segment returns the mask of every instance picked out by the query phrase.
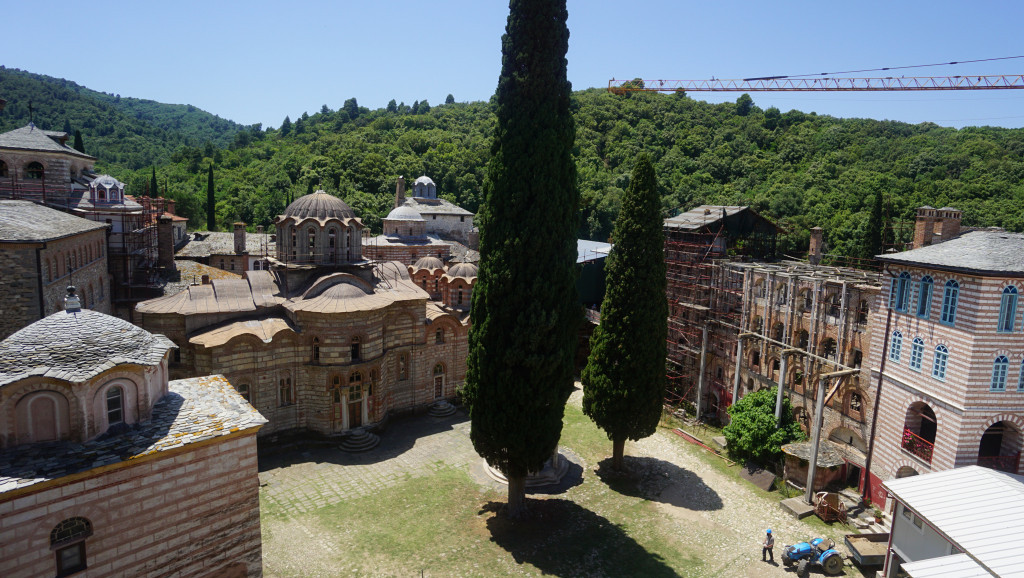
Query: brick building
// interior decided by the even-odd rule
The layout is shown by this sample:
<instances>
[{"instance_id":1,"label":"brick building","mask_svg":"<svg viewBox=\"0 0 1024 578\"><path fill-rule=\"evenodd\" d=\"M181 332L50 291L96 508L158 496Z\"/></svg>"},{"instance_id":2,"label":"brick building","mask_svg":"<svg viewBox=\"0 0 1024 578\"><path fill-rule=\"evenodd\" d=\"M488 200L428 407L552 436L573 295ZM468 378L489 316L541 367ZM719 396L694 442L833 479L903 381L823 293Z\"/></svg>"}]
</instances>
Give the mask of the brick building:
<instances>
[{"instance_id":1,"label":"brick building","mask_svg":"<svg viewBox=\"0 0 1024 578\"><path fill-rule=\"evenodd\" d=\"M1024 357L1024 321L1018 295L1024 290L1024 235L995 229L960 232L960 212L950 208L941 209L919 208L914 250L877 256L884 265L888 288L881 299L869 362L872 378L882 384L873 473L882 480L976 464L1016 474L1020 472L1020 454L1024 441Z\"/></svg>"},{"instance_id":2,"label":"brick building","mask_svg":"<svg viewBox=\"0 0 1024 578\"><path fill-rule=\"evenodd\" d=\"M423 408L452 398L464 379L469 317L459 303L457 290L451 308L443 301L434 301L410 276L409 267L397 262L371 263L362 258L359 233L363 226L350 208L337 198L320 191L297 199L278 219L276 256L268 258L270 270L247 271L243 280L224 279L189 288L178 294L141 303L136 309L144 328L167 335L181 350L170 366L173 377L223 373L270 422L261 432L265 436L297 428L326 435L362 435L393 413ZM443 272L447 286L463 286L466 305L476 269Z\"/></svg>"},{"instance_id":3,"label":"brick building","mask_svg":"<svg viewBox=\"0 0 1024 578\"><path fill-rule=\"evenodd\" d=\"M107 262L106 225L87 220L28 201L0 200L0 265L5 273L0 278L0 340L25 326L61 309L66 286L75 284L85 305L97 311L107 313L111 312L110 285Z\"/></svg>"},{"instance_id":4,"label":"brick building","mask_svg":"<svg viewBox=\"0 0 1024 578\"><path fill-rule=\"evenodd\" d=\"M20 330L0 343L0 576L65 576L85 570L89 575L206 576L258 576L262 574L256 446L256 433L265 420L219 375L168 382L168 363L172 342L103 313L77 308L77 296L70 295L67 308Z\"/></svg>"},{"instance_id":5,"label":"brick building","mask_svg":"<svg viewBox=\"0 0 1024 578\"><path fill-rule=\"evenodd\" d=\"M30 123L24 127L0 134L0 198L15 199L30 199L38 202L65 203L68 198L85 190L90 179L96 159L65 144L70 135L63 132L42 130Z\"/></svg>"},{"instance_id":6,"label":"brick building","mask_svg":"<svg viewBox=\"0 0 1024 578\"><path fill-rule=\"evenodd\" d=\"M239 274L245 271L267 269L269 265L267 258L276 254L275 237L262 232L262 227L258 227L256 235L247 233L246 224L238 222L233 224L233 232L194 232L175 242L176 249L175 258L189 260Z\"/></svg>"}]
</instances>

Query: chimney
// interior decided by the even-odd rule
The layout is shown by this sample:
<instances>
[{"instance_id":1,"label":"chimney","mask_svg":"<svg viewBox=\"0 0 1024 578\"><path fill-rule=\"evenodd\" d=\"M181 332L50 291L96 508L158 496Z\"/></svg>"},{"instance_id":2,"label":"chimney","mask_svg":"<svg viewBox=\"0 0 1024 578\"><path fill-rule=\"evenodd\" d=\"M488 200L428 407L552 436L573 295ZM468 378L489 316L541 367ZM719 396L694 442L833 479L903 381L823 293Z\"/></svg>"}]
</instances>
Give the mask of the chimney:
<instances>
[{"instance_id":1,"label":"chimney","mask_svg":"<svg viewBox=\"0 0 1024 578\"><path fill-rule=\"evenodd\" d=\"M171 199L166 199L166 212L173 214L175 214L175 200Z\"/></svg>"},{"instance_id":2,"label":"chimney","mask_svg":"<svg viewBox=\"0 0 1024 578\"><path fill-rule=\"evenodd\" d=\"M936 210L932 207L928 206L923 206L917 209L916 219L914 231L913 248L921 248L932 244L933 238L936 214Z\"/></svg>"},{"instance_id":3,"label":"chimney","mask_svg":"<svg viewBox=\"0 0 1024 578\"><path fill-rule=\"evenodd\" d=\"M820 227L813 227L810 231L810 243L808 256L808 260L811 265L819 265L823 254L823 229Z\"/></svg>"},{"instance_id":4,"label":"chimney","mask_svg":"<svg viewBox=\"0 0 1024 578\"><path fill-rule=\"evenodd\" d=\"M157 234L157 243L158 265L166 270L175 270L174 255L173 219L167 215L162 215L158 217Z\"/></svg>"},{"instance_id":5,"label":"chimney","mask_svg":"<svg viewBox=\"0 0 1024 578\"><path fill-rule=\"evenodd\" d=\"M961 212L954 208L946 206L937 211L936 228L934 234L934 238L933 243L940 243L951 239L959 235L961 223Z\"/></svg>"},{"instance_id":6,"label":"chimney","mask_svg":"<svg viewBox=\"0 0 1024 578\"><path fill-rule=\"evenodd\" d=\"M234 225L234 250L236 254L246 254L246 224L242 222L236 222Z\"/></svg>"},{"instance_id":7,"label":"chimney","mask_svg":"<svg viewBox=\"0 0 1024 578\"><path fill-rule=\"evenodd\" d=\"M405 204L405 181L403 176L399 176L397 180L395 198L395 203L394 208L397 208Z\"/></svg>"},{"instance_id":8,"label":"chimney","mask_svg":"<svg viewBox=\"0 0 1024 578\"><path fill-rule=\"evenodd\" d=\"M202 285L209 285L211 282L209 274L205 274L201 276Z\"/></svg>"},{"instance_id":9,"label":"chimney","mask_svg":"<svg viewBox=\"0 0 1024 578\"><path fill-rule=\"evenodd\" d=\"M72 285L67 286L67 294L64 301L65 311L69 313L81 312L81 300L76 294L76 288Z\"/></svg>"}]
</instances>

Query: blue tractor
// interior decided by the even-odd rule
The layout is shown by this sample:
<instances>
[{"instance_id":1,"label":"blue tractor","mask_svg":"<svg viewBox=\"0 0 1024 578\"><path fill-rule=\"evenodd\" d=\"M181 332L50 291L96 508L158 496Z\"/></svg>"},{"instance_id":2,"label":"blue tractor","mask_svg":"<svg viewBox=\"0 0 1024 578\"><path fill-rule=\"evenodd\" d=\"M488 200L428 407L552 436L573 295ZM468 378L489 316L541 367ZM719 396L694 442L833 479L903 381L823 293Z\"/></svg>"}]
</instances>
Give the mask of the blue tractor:
<instances>
[{"instance_id":1,"label":"blue tractor","mask_svg":"<svg viewBox=\"0 0 1024 578\"><path fill-rule=\"evenodd\" d=\"M836 550L834 541L827 538L816 538L806 542L801 542L784 547L782 554L782 562L786 567L797 565L797 577L802 578L808 577L810 566L820 566L825 573L831 575L840 575L843 570L843 562L842 555Z\"/></svg>"}]
</instances>

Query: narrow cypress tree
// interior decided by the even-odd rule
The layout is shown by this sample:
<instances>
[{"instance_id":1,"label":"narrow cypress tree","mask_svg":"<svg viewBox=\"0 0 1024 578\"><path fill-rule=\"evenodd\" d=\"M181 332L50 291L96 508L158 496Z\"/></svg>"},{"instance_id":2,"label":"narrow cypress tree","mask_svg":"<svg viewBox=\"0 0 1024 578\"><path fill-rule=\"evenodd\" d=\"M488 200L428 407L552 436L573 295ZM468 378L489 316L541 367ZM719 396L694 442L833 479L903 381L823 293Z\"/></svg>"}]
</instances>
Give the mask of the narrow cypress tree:
<instances>
[{"instance_id":1,"label":"narrow cypress tree","mask_svg":"<svg viewBox=\"0 0 1024 578\"><path fill-rule=\"evenodd\" d=\"M216 231L216 220L214 180L214 173L212 163L209 167L208 176L207 205L207 229L210 231Z\"/></svg>"},{"instance_id":2,"label":"narrow cypress tree","mask_svg":"<svg viewBox=\"0 0 1024 578\"><path fill-rule=\"evenodd\" d=\"M85 152L83 140L80 130L75 130L74 135L73 148L78 151L83 153Z\"/></svg>"},{"instance_id":3,"label":"narrow cypress tree","mask_svg":"<svg viewBox=\"0 0 1024 578\"><path fill-rule=\"evenodd\" d=\"M877 191L875 195L874 201L867 225L867 229L865 233L864 246L862 257L866 259L873 259L875 255L881 254L884 248L883 229L884 225L883 204L883 200L881 191Z\"/></svg>"},{"instance_id":4,"label":"narrow cypress tree","mask_svg":"<svg viewBox=\"0 0 1024 578\"><path fill-rule=\"evenodd\" d=\"M606 262L607 288L602 305L600 323L591 338L591 352L582 376L584 387L583 410L613 441L613 469L622 470L624 446L626 439L635 441L654 434L660 418L664 394L667 327L666 272L663 249L662 219L654 169L648 156L642 153L637 159L629 186L623 198L613 235L614 246Z\"/></svg>"},{"instance_id":5,"label":"narrow cypress tree","mask_svg":"<svg viewBox=\"0 0 1024 578\"><path fill-rule=\"evenodd\" d=\"M566 0L510 0L510 13L502 40L502 68L496 95L497 124L489 163L485 206L481 209L480 272L472 298L468 370L464 397L470 408L472 441L477 452L508 478L508 514L514 518L523 511L527 473L540 470L558 446L565 403L573 388L573 363L577 329L581 314L575 289L576 228L579 197L571 149L576 135L570 108L571 86L566 77L568 38Z\"/></svg>"},{"instance_id":6,"label":"narrow cypress tree","mask_svg":"<svg viewBox=\"0 0 1024 578\"><path fill-rule=\"evenodd\" d=\"M150 186L150 190L151 190L150 194L155 197L159 196L158 189L158 183L155 169L155 165L152 169L152 172Z\"/></svg>"}]
</instances>

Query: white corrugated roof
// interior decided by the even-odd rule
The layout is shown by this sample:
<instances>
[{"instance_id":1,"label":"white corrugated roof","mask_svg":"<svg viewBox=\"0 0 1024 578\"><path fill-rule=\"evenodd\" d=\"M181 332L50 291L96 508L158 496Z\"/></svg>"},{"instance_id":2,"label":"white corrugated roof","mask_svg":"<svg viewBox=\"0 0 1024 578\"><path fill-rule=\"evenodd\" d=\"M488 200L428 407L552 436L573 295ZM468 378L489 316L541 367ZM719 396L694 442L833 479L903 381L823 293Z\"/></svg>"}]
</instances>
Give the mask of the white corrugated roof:
<instances>
[{"instance_id":1,"label":"white corrugated roof","mask_svg":"<svg viewBox=\"0 0 1024 578\"><path fill-rule=\"evenodd\" d=\"M1024 527L1024 476L1013 475L978 466L960 468L883 482L893 497L910 508L953 543L970 558L1001 577L1024 577L1024 549L1016 546L1012 536L1019 528Z\"/></svg>"},{"instance_id":2,"label":"white corrugated roof","mask_svg":"<svg viewBox=\"0 0 1024 578\"><path fill-rule=\"evenodd\" d=\"M902 564L901 568L913 578L992 578L991 574L964 553Z\"/></svg>"}]
</instances>

